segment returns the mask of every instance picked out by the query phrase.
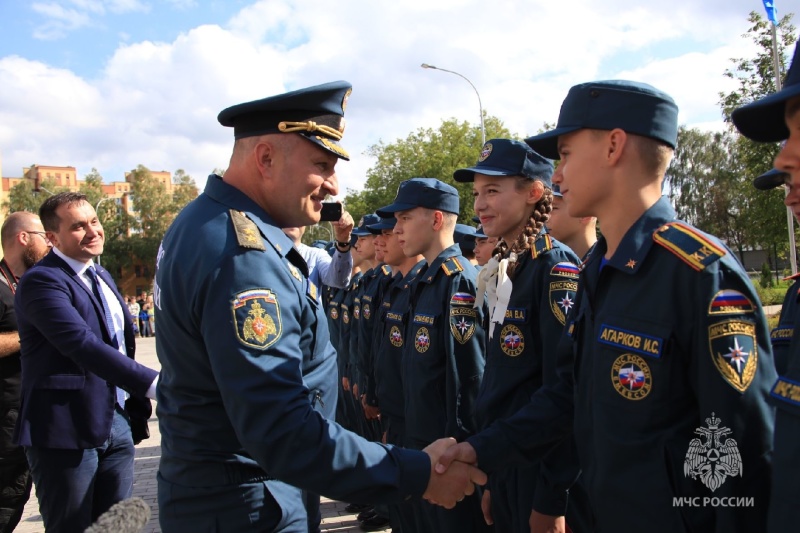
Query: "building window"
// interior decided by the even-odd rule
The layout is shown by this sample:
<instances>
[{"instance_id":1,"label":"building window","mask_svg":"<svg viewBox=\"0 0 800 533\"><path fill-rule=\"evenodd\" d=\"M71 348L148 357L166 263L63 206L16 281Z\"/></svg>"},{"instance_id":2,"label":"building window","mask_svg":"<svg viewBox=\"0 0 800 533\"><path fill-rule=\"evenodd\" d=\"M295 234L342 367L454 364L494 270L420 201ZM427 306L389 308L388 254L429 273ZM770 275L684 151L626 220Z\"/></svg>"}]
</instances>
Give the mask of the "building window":
<instances>
[{"instance_id":1,"label":"building window","mask_svg":"<svg viewBox=\"0 0 800 533\"><path fill-rule=\"evenodd\" d=\"M135 275L135 277L139 278L142 277L142 270L141 265L135 265L134 269Z\"/></svg>"}]
</instances>

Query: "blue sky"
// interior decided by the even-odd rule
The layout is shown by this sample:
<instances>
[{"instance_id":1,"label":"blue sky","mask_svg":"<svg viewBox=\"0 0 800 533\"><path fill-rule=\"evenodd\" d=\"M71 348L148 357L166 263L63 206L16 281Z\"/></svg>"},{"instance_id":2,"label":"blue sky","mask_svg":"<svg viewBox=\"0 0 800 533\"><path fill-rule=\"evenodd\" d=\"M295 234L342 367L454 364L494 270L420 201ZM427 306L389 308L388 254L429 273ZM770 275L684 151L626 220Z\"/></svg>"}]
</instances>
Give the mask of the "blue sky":
<instances>
[{"instance_id":1,"label":"blue sky","mask_svg":"<svg viewBox=\"0 0 800 533\"><path fill-rule=\"evenodd\" d=\"M372 144L403 138L419 127L435 127L451 117L478 122L476 97L471 87L454 75L419 68L425 62L462 73L478 87L485 112L501 118L511 131L524 136L557 119L559 106L571 85L595 79L624 78L648 82L671 94L679 104L682 123L704 129L721 128L717 94L733 87L721 73L731 65L730 58L751 55L751 44L744 39L749 11L764 12L761 0L661 0L549 1L407 0L401 3L343 0L334 3L311 0L35 0L31 2L0 0L0 170L5 177L18 177L29 164L73 165L81 178L95 166L107 181L121 180L124 172L142 164L154 170L184 169L202 186L209 171L226 167L233 139L230 131L218 125L215 115L226 106L330 80L345 79L353 83L344 142L354 160L337 166L343 190L361 188L366 170L375 163L363 153Z\"/></svg>"}]
</instances>

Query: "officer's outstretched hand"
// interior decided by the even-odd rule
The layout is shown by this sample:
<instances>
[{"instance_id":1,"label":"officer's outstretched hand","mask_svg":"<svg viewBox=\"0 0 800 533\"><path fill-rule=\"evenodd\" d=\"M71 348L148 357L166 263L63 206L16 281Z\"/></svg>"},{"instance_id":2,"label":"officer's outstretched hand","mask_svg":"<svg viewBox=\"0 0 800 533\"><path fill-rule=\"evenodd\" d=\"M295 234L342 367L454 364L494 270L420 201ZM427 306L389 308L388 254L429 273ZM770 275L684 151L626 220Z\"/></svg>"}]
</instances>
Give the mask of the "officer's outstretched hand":
<instances>
[{"instance_id":1,"label":"officer's outstretched hand","mask_svg":"<svg viewBox=\"0 0 800 533\"><path fill-rule=\"evenodd\" d=\"M484 485L487 481L487 475L473 465L457 461L451 461L444 473L437 473L435 469L443 453L447 450L457 445L454 438L447 438L437 440L424 449L431 459L431 475L428 486L422 497L431 503L450 509L452 508L467 495L474 494L475 484Z\"/></svg>"},{"instance_id":2,"label":"officer's outstretched hand","mask_svg":"<svg viewBox=\"0 0 800 533\"><path fill-rule=\"evenodd\" d=\"M331 223L334 229L336 240L340 242L349 242L351 237L351 232L354 227L354 221L350 213L344 210L341 217L338 221Z\"/></svg>"},{"instance_id":3,"label":"officer's outstretched hand","mask_svg":"<svg viewBox=\"0 0 800 533\"><path fill-rule=\"evenodd\" d=\"M438 462L435 466L435 471L440 474L444 474L451 466L454 461L465 463L473 465L477 465L477 456L473 447L468 442L462 442L454 445L445 450L438 459Z\"/></svg>"}]
</instances>

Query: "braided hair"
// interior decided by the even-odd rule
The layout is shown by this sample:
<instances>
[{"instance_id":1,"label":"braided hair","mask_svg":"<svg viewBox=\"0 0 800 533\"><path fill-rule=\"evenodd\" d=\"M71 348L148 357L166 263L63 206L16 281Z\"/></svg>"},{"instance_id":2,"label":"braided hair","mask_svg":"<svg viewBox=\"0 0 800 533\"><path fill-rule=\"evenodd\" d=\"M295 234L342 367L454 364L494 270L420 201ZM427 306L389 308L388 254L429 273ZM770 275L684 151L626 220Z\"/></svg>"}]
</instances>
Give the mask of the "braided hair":
<instances>
[{"instance_id":1,"label":"braided hair","mask_svg":"<svg viewBox=\"0 0 800 533\"><path fill-rule=\"evenodd\" d=\"M510 246L500 237L492 253L493 257L498 260L508 257L509 261L507 273L512 282L515 276L515 272L518 265L517 258L530 249L540 235L545 223L549 220L552 209L553 196L551 188L543 184L545 189L542 196L534 206L524 228ZM517 189L523 188L532 181L527 178L518 177L516 184Z\"/></svg>"}]
</instances>

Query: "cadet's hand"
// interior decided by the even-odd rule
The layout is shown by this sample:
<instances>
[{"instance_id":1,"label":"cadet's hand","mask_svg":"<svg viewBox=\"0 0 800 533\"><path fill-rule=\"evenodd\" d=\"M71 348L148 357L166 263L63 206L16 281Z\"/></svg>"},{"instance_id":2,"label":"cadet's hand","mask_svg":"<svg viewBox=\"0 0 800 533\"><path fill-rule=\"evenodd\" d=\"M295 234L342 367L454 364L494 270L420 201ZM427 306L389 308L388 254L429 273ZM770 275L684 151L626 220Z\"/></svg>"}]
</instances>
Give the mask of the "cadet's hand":
<instances>
[{"instance_id":1,"label":"cadet's hand","mask_svg":"<svg viewBox=\"0 0 800 533\"><path fill-rule=\"evenodd\" d=\"M450 447L442 453L435 467L435 471L440 474L445 473L454 461L457 461L473 465L477 465L477 456L473 447L468 442L461 442Z\"/></svg>"},{"instance_id":2,"label":"cadet's hand","mask_svg":"<svg viewBox=\"0 0 800 533\"><path fill-rule=\"evenodd\" d=\"M565 518L564 516L553 516L541 514L534 510L532 510L529 523L531 533L565 533L566 529Z\"/></svg>"},{"instance_id":3,"label":"cadet's hand","mask_svg":"<svg viewBox=\"0 0 800 533\"><path fill-rule=\"evenodd\" d=\"M490 492L487 488L483 494L481 502L481 508L484 518L485 522L489 525L493 525L493 519L491 511L491 497Z\"/></svg>"},{"instance_id":4,"label":"cadet's hand","mask_svg":"<svg viewBox=\"0 0 800 533\"><path fill-rule=\"evenodd\" d=\"M342 377L342 385L344 390L349 392L351 390L350 385L349 379L346 377Z\"/></svg>"},{"instance_id":5,"label":"cadet's hand","mask_svg":"<svg viewBox=\"0 0 800 533\"><path fill-rule=\"evenodd\" d=\"M380 411L379 407L375 406L368 405L366 402L366 396L362 396L362 405L365 415L366 419L371 420L376 420L380 419Z\"/></svg>"},{"instance_id":6,"label":"cadet's hand","mask_svg":"<svg viewBox=\"0 0 800 533\"><path fill-rule=\"evenodd\" d=\"M456 441L452 438L438 439L423 450L431 457L431 475L428 486L422 497L430 502L449 509L453 507L467 495L473 494L475 489L474 484L484 485L487 480L486 474L473 466L458 462L451 462L445 474L437 474L433 469L442 454L446 449L455 445Z\"/></svg>"},{"instance_id":7,"label":"cadet's hand","mask_svg":"<svg viewBox=\"0 0 800 533\"><path fill-rule=\"evenodd\" d=\"M353 395L357 400L361 398L360 397L358 391L358 385L357 383L353 383L352 386L352 391Z\"/></svg>"},{"instance_id":8,"label":"cadet's hand","mask_svg":"<svg viewBox=\"0 0 800 533\"><path fill-rule=\"evenodd\" d=\"M349 242L351 236L351 232L354 226L354 222L352 216L347 211L343 211L342 217L337 221L332 223L335 235L337 241L342 242Z\"/></svg>"}]
</instances>

